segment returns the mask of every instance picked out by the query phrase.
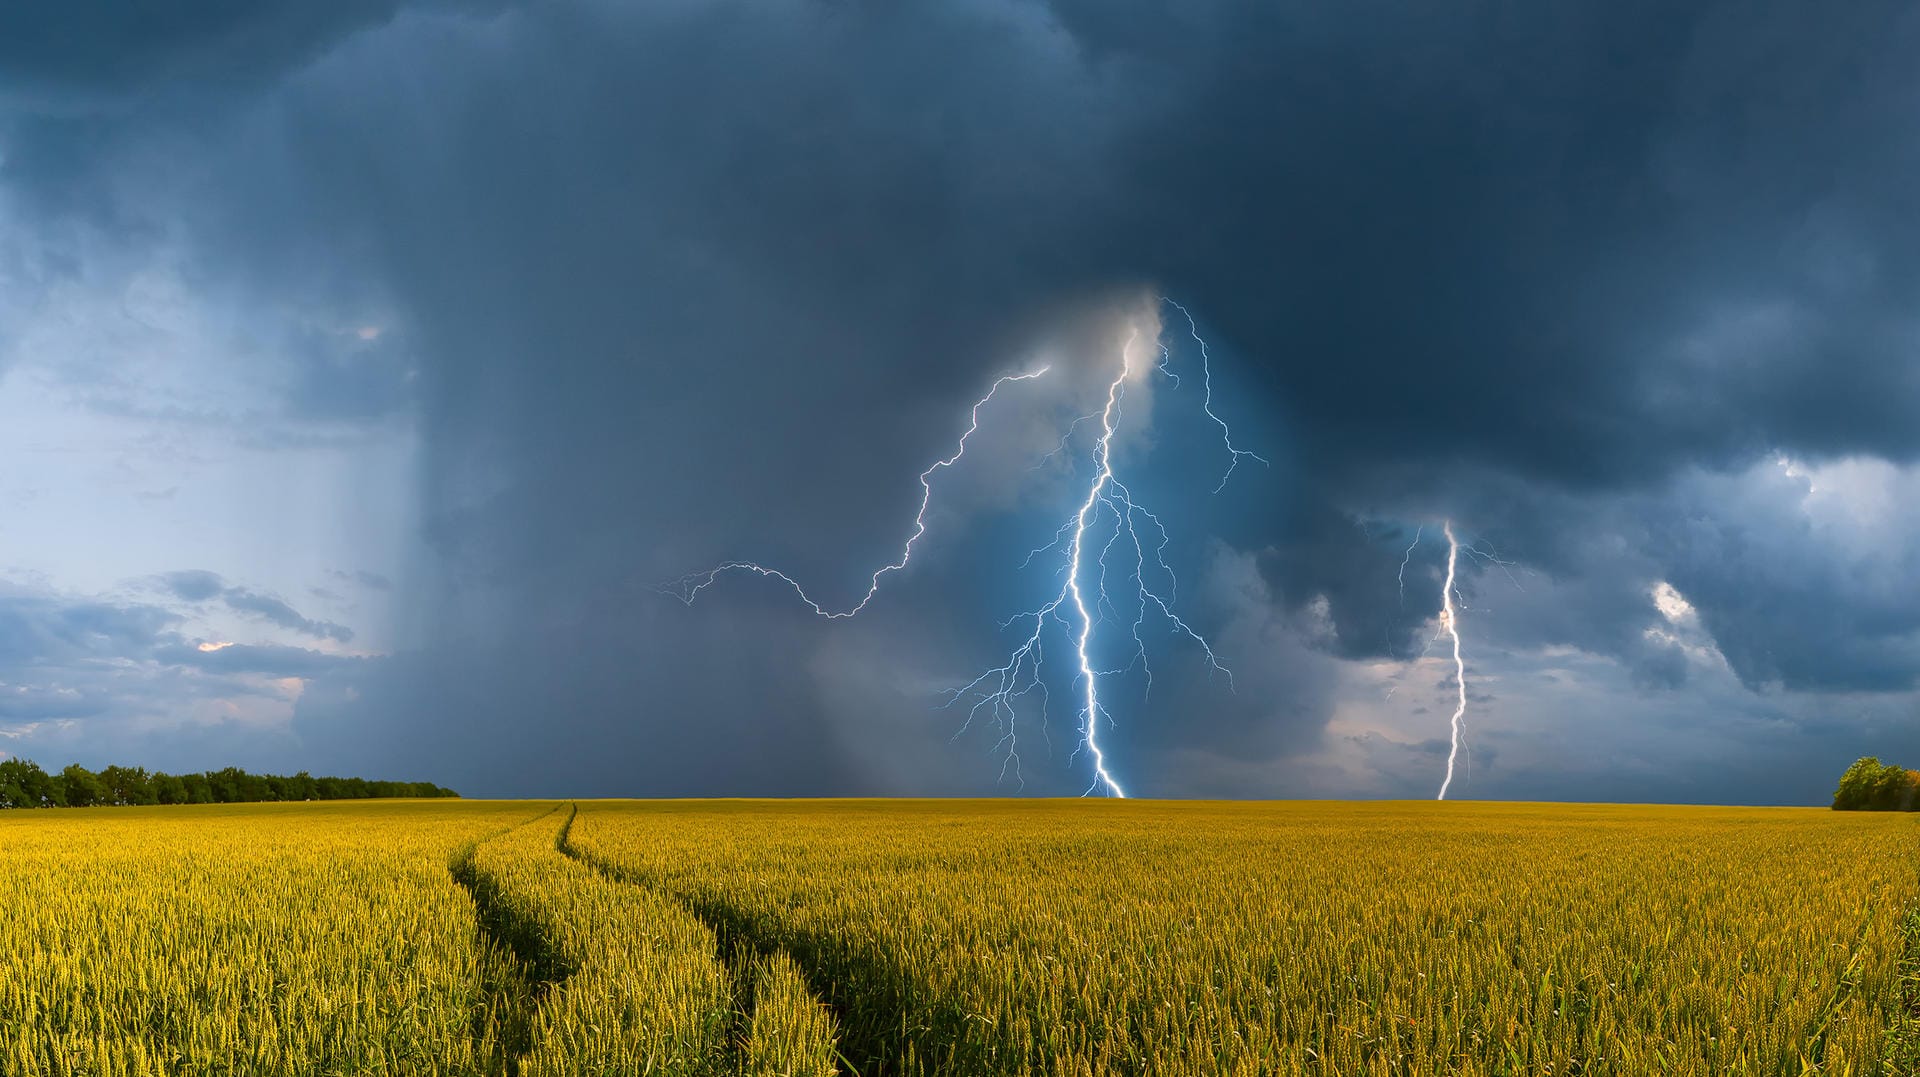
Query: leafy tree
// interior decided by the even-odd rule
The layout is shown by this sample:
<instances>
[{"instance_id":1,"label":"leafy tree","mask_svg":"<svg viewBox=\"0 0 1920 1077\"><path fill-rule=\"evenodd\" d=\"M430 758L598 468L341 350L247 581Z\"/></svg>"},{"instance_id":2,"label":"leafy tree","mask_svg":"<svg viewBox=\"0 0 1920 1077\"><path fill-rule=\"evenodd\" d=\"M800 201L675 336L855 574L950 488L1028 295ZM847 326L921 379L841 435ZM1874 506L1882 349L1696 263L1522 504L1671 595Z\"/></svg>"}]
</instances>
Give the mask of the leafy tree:
<instances>
[{"instance_id":1,"label":"leafy tree","mask_svg":"<svg viewBox=\"0 0 1920 1077\"><path fill-rule=\"evenodd\" d=\"M1874 785L1873 807L1877 810L1888 811L1905 811L1913 809L1915 789L1906 769L1892 764L1884 764L1875 778Z\"/></svg>"},{"instance_id":2,"label":"leafy tree","mask_svg":"<svg viewBox=\"0 0 1920 1077\"><path fill-rule=\"evenodd\" d=\"M235 766L200 774L171 775L138 767L109 766L97 775L76 763L51 776L29 760L0 759L0 808L114 805L236 803L277 800L358 799L381 797L457 797L457 792L427 782L371 781L359 778L315 777L304 771L291 776L251 774ZM1912 781L1902 786L1910 803Z\"/></svg>"},{"instance_id":3,"label":"leafy tree","mask_svg":"<svg viewBox=\"0 0 1920 1077\"><path fill-rule=\"evenodd\" d=\"M1911 811L1920 810L1920 773L1891 764L1884 764L1876 757L1869 756L1857 760L1843 775L1836 790L1833 805L1835 810Z\"/></svg>"},{"instance_id":4,"label":"leafy tree","mask_svg":"<svg viewBox=\"0 0 1920 1077\"><path fill-rule=\"evenodd\" d=\"M196 773L181 776L182 781L187 793L186 804L209 804L215 802L213 791L205 774Z\"/></svg>"},{"instance_id":5,"label":"leafy tree","mask_svg":"<svg viewBox=\"0 0 1920 1077\"><path fill-rule=\"evenodd\" d=\"M53 792L54 780L32 761L19 759L0 760L0 802L12 807L33 808L48 806L50 797Z\"/></svg>"},{"instance_id":6,"label":"leafy tree","mask_svg":"<svg viewBox=\"0 0 1920 1077\"><path fill-rule=\"evenodd\" d=\"M1883 765L1877 757L1861 757L1845 771L1836 790L1833 806L1835 810L1867 810L1872 809L1876 783Z\"/></svg>"},{"instance_id":7,"label":"leafy tree","mask_svg":"<svg viewBox=\"0 0 1920 1077\"><path fill-rule=\"evenodd\" d=\"M152 785L156 803L168 805L175 805L189 803L189 791L184 778L157 772L153 777Z\"/></svg>"},{"instance_id":8,"label":"leafy tree","mask_svg":"<svg viewBox=\"0 0 1920 1077\"><path fill-rule=\"evenodd\" d=\"M290 798L303 801L316 799L318 792L318 785L314 778L307 772L303 770L289 779L291 796Z\"/></svg>"},{"instance_id":9,"label":"leafy tree","mask_svg":"<svg viewBox=\"0 0 1920 1077\"><path fill-rule=\"evenodd\" d=\"M86 807L113 803L111 795L105 784L92 772L76 763L65 767L60 775L66 807Z\"/></svg>"},{"instance_id":10,"label":"leafy tree","mask_svg":"<svg viewBox=\"0 0 1920 1077\"><path fill-rule=\"evenodd\" d=\"M153 790L150 777L144 768L113 765L103 769L98 776L109 792L109 802L118 805L144 805L157 803Z\"/></svg>"}]
</instances>

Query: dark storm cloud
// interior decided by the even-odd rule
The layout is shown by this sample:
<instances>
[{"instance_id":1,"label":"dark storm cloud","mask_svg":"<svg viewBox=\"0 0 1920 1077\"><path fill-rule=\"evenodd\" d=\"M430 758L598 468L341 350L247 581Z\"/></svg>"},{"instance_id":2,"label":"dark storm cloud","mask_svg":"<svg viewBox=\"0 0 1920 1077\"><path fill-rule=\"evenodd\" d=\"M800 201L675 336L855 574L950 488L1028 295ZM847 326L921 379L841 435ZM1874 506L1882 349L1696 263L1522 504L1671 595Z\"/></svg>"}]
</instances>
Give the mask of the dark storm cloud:
<instances>
[{"instance_id":1,"label":"dark storm cloud","mask_svg":"<svg viewBox=\"0 0 1920 1077\"><path fill-rule=\"evenodd\" d=\"M0 17L0 90L37 92L49 106L73 108L147 87L185 83L251 83L310 57L355 28L389 17L398 5L394 0L352 0L323 4L237 0L191 0L157 5L95 0L78 0L74 3L10 5Z\"/></svg>"},{"instance_id":2,"label":"dark storm cloud","mask_svg":"<svg viewBox=\"0 0 1920 1077\"><path fill-rule=\"evenodd\" d=\"M627 761L593 780L607 791L901 787L844 742L914 715L913 697L758 591L684 611L636 585L730 556L755 556L819 579L884 559L916 494L907 466L946 449L955 411L1055 311L1150 286L1190 299L1236 393L1222 403L1277 460L1223 494L1250 502L1231 539L1258 555L1277 623L1325 616L1312 647L1347 660L1407 654L1434 607L1431 543L1413 561L1423 585L1400 597L1394 576L1414 524L1449 516L1542 574L1560 605L1518 603L1500 631L1617 657L1644 692L1687 686L1649 589L1672 581L1746 681L1807 689L1893 689L1912 683L1911 625L1882 595L1846 585L1847 558L1814 540L1741 554L1744 534L1784 524L1718 486L1686 483L1779 450L1816 460L1857 452L1910 461L1920 449L1918 93L1920 17L1904 6L1594 4L1513 6L1060 4L623 6L568 2L470 17L438 9L342 9L324 19L238 18L68 59L46 47L30 72L47 117L116 85L229 69L232 42L255 34L286 78L233 94L234 123L143 131L214 163L180 198L222 271L274 278L335 259L403 315L407 355L384 365L323 364L297 396L327 414L419 410L424 528L436 560L402 585L421 648L346 694L303 699L303 729L314 738L469 754L457 764L511 792L519 759L540 759L527 789L584 757ZM1180 740L1217 749L1263 717L1311 737L1330 713L1323 693L1263 681L1258 712L1167 700ZM115 156L42 117L5 165L25 190L54 190ZM1018 605L957 572L925 587L918 612ZM1115 735L1158 748L1177 734L1149 725ZM921 671L953 664L937 651L891 656Z\"/></svg>"},{"instance_id":3,"label":"dark storm cloud","mask_svg":"<svg viewBox=\"0 0 1920 1077\"><path fill-rule=\"evenodd\" d=\"M1325 467L1473 460L1571 483L1619 482L1787 443L1807 451L1913 453L1915 253L1915 72L1907 60L1920 20L1902 5L1864 4L1837 21L1816 5L1707 6L1613 5L1459 9L1238 7L1187 24L1175 45L1120 31L1105 8L1068 6L1067 22L1111 65L1142 123L1122 145L1135 222L1170 242L1153 275L1204 297L1212 324L1269 368L1282 405L1313 430Z\"/></svg>"}]
</instances>

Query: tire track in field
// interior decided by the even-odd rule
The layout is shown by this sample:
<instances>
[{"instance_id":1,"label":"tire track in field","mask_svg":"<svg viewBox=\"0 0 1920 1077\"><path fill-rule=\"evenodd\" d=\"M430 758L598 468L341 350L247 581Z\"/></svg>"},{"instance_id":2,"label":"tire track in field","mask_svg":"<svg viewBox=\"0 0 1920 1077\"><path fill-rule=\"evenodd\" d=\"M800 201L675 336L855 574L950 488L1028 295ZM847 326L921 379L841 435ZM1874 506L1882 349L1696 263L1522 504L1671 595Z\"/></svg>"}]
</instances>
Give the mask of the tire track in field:
<instances>
[{"instance_id":1,"label":"tire track in field","mask_svg":"<svg viewBox=\"0 0 1920 1077\"><path fill-rule=\"evenodd\" d=\"M648 889L680 903L714 934L716 955L730 975L735 1002L735 1018L727 1038L737 1060L742 1059L755 1001L758 958L784 954L799 968L811 995L834 1016L837 1058L848 1077L880 1077L900 1071L899 1060L907 1047L899 1036L888 1036L880 1030L903 1028L904 1006L896 992L883 1009L884 1019L875 1021L873 1005L855 1011L835 994L832 979L808 951L786 944L777 931L732 906L655 886L643 876L606 861L570 843L570 832L575 816L570 816L556 844L559 851L613 882ZM878 977L867 977L868 984L878 982Z\"/></svg>"},{"instance_id":2,"label":"tire track in field","mask_svg":"<svg viewBox=\"0 0 1920 1077\"><path fill-rule=\"evenodd\" d=\"M559 805L523 822L492 831L459 847L449 861L449 870L454 881L465 889L475 904L478 928L494 958L488 962L485 974L486 1008L475 1014L472 1035L491 1054L489 1071L517 1077L521 1060L531 1048L534 1017L547 994L571 974L532 922L503 901L498 886L478 870L476 859L479 847L522 827L534 825L561 810ZM487 1043L490 1029L497 1035Z\"/></svg>"}]
</instances>

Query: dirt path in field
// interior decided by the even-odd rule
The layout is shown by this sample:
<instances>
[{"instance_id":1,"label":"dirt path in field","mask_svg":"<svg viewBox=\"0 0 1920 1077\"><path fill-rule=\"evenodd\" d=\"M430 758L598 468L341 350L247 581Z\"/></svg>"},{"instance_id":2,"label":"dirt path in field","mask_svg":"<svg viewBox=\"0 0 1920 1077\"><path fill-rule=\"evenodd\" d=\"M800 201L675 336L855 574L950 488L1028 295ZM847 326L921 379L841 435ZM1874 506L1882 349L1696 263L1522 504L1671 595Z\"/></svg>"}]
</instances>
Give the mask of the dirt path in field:
<instances>
[{"instance_id":1,"label":"dirt path in field","mask_svg":"<svg viewBox=\"0 0 1920 1077\"><path fill-rule=\"evenodd\" d=\"M573 816L569 817L557 844L559 851L616 883L649 889L678 901L710 930L715 938L716 955L732 975L736 1018L728 1040L738 1052L744 1047L753 1012L757 958L784 954L801 970L811 994L834 1018L841 1066L847 1077L880 1077L897 1072L904 1044L879 1030L900 1028L900 1006L889 1009L885 1020L875 1020L874 1007L865 1004L857 1014L836 997L832 980L809 949L790 946L741 910L676 891L663 890L622 867L603 861L569 842Z\"/></svg>"},{"instance_id":2,"label":"dirt path in field","mask_svg":"<svg viewBox=\"0 0 1920 1077\"><path fill-rule=\"evenodd\" d=\"M491 1057L489 1070L515 1077L519 1074L521 1059L531 1049L533 1019L546 995L572 972L532 924L512 912L495 887L477 868L475 860L479 846L519 828L534 825L560 811L560 804L533 818L485 835L458 849L449 862L450 874L474 900L478 925L491 955L486 968L487 1007L475 1015L473 1035Z\"/></svg>"}]
</instances>

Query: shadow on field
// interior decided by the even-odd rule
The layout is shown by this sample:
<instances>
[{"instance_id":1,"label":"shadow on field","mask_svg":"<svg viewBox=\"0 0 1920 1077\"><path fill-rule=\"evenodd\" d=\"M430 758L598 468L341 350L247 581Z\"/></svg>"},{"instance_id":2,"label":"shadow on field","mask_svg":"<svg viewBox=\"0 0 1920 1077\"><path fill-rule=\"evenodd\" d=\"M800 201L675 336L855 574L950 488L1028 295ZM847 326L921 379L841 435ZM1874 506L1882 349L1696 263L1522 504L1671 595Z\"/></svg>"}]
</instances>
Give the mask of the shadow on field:
<instances>
[{"instance_id":1,"label":"shadow on field","mask_svg":"<svg viewBox=\"0 0 1920 1077\"><path fill-rule=\"evenodd\" d=\"M489 1059L489 1071L517 1077L522 1059L531 1048L533 1020L545 995L574 972L562 959L555 947L542 937L535 922L504 899L497 885L476 867L477 847L519 827L533 825L559 811L559 805L523 823L491 833L459 847L449 861L452 878L467 891L474 902L483 946L483 983L486 1004L473 1015L471 1033Z\"/></svg>"}]
</instances>

